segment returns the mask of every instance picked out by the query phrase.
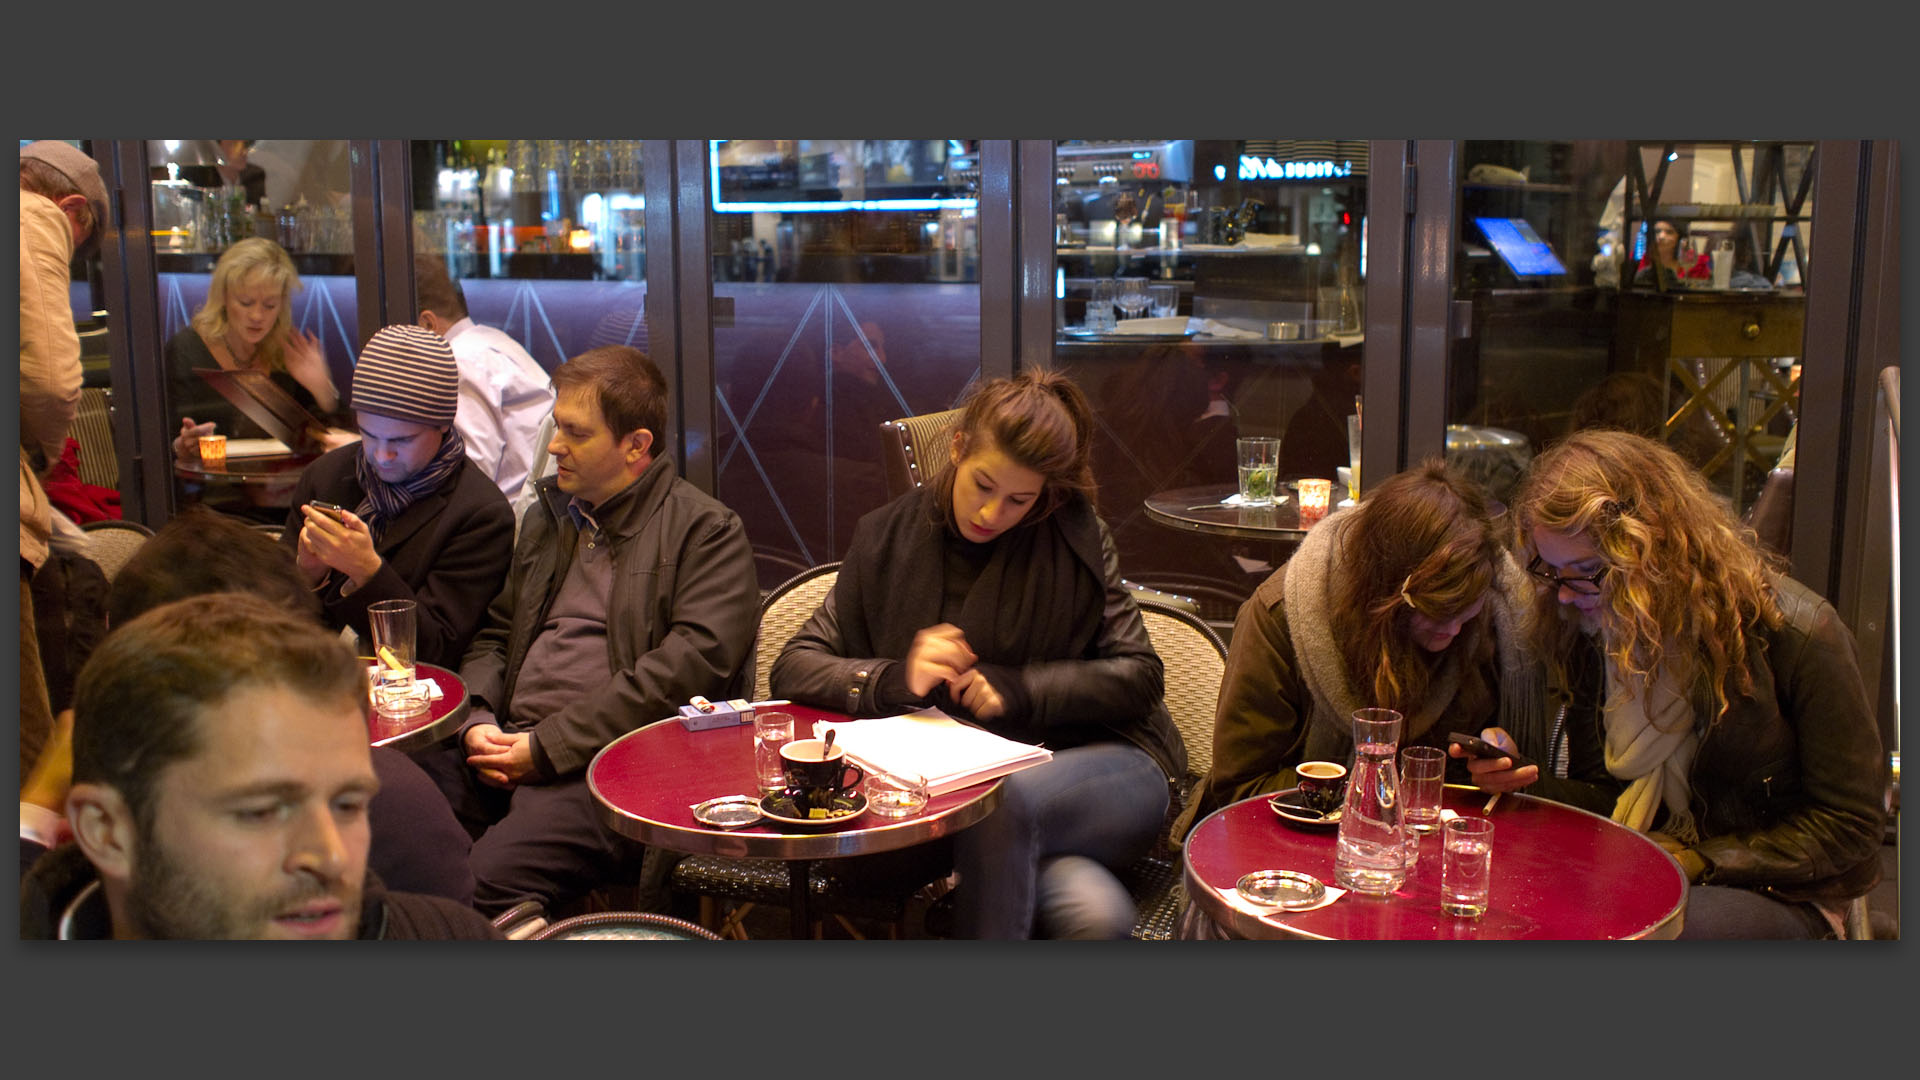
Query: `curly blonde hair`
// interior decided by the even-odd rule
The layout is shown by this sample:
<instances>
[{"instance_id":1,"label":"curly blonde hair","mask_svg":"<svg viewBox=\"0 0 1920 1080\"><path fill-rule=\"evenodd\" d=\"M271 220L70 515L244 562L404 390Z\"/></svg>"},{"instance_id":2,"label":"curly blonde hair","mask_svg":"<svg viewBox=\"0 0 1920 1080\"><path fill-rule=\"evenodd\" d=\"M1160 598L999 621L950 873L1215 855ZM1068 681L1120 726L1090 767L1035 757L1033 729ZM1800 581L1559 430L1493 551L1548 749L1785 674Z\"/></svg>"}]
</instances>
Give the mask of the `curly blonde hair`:
<instances>
[{"instance_id":1,"label":"curly blonde hair","mask_svg":"<svg viewBox=\"0 0 1920 1080\"><path fill-rule=\"evenodd\" d=\"M1371 692L1373 701L1407 713L1420 706L1442 657L1422 649L1412 638L1409 622L1416 613L1444 622L1482 598L1494 584L1502 547L1484 489L1435 457L1390 478L1367 494L1354 512L1360 517L1345 535L1342 576L1336 588L1332 627L1357 691ZM1470 716L1491 708L1493 696L1481 670L1493 654L1491 615L1470 620L1448 650L1467 657L1456 707Z\"/></svg>"},{"instance_id":2,"label":"curly blonde hair","mask_svg":"<svg viewBox=\"0 0 1920 1080\"><path fill-rule=\"evenodd\" d=\"M284 345L291 331L291 296L301 286L298 273L288 253L275 242L261 237L250 237L233 244L216 263L205 302L191 319L192 326L210 342L220 342L229 329L225 306L228 290L265 285L279 289L280 302L274 326L258 347L256 362L264 361L269 370L285 370Z\"/></svg>"},{"instance_id":3,"label":"curly blonde hair","mask_svg":"<svg viewBox=\"0 0 1920 1080\"><path fill-rule=\"evenodd\" d=\"M1515 498L1514 515L1522 555L1531 563L1536 556L1534 529L1588 537L1606 561L1607 573L1600 583L1607 655L1639 685L1675 661L1690 663L1712 689L1715 721L1729 709L1732 695L1751 696L1754 686L1748 666L1747 628L1757 623L1776 628L1783 621L1771 577L1782 569L1778 559L1759 546L1757 538L1710 489L1704 477L1664 444L1625 431L1591 430L1576 432L1535 459ZM1542 584L1538 591L1542 617L1535 620L1552 663L1564 679L1566 657L1577 626L1559 614L1558 590Z\"/></svg>"}]
</instances>

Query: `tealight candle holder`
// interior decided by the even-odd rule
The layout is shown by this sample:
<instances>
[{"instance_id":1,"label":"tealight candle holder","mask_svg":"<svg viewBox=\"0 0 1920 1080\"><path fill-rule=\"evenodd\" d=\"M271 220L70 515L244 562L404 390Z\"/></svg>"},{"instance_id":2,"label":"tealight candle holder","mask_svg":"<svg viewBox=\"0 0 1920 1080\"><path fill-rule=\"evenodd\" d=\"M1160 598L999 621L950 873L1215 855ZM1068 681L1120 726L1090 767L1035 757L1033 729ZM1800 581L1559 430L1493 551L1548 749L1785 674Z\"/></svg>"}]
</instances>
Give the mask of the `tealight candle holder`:
<instances>
[{"instance_id":1,"label":"tealight candle holder","mask_svg":"<svg viewBox=\"0 0 1920 1080\"><path fill-rule=\"evenodd\" d=\"M1311 526L1324 518L1328 511L1331 492L1331 481L1326 479L1302 479L1297 482L1298 510L1300 523L1303 528Z\"/></svg>"}]
</instances>

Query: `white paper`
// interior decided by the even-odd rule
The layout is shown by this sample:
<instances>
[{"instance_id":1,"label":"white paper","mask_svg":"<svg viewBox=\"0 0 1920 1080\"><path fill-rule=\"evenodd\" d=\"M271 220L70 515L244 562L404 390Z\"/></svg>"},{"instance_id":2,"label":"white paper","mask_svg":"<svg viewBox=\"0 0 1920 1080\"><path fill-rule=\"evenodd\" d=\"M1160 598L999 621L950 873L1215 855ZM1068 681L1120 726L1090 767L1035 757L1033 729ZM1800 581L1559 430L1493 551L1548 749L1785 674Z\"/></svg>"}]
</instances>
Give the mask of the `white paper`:
<instances>
[{"instance_id":1,"label":"white paper","mask_svg":"<svg viewBox=\"0 0 1920 1080\"><path fill-rule=\"evenodd\" d=\"M1347 890L1326 884L1322 900L1310 906L1286 909L1273 906L1256 904L1242 896L1236 888L1215 888L1216 892L1234 908L1278 926L1286 916L1325 907L1346 894Z\"/></svg>"},{"instance_id":2,"label":"white paper","mask_svg":"<svg viewBox=\"0 0 1920 1080\"><path fill-rule=\"evenodd\" d=\"M1017 742L960 722L934 707L907 714L841 722L816 721L813 733L816 738L824 737L828 730L836 731L836 743L862 768L897 773L917 773L926 777L930 795L939 795L1050 760L1053 754L1045 748Z\"/></svg>"},{"instance_id":3,"label":"white paper","mask_svg":"<svg viewBox=\"0 0 1920 1080\"><path fill-rule=\"evenodd\" d=\"M1253 507L1239 492L1235 492L1220 501L1220 505L1232 507L1246 507L1258 509L1262 507ZM1277 494L1272 497L1269 505L1276 506L1281 505L1288 501L1291 496Z\"/></svg>"},{"instance_id":4,"label":"white paper","mask_svg":"<svg viewBox=\"0 0 1920 1080\"><path fill-rule=\"evenodd\" d=\"M238 438L228 437L225 444L226 456L230 458L263 456L292 453L290 448L282 442L271 437L257 438Z\"/></svg>"}]
</instances>

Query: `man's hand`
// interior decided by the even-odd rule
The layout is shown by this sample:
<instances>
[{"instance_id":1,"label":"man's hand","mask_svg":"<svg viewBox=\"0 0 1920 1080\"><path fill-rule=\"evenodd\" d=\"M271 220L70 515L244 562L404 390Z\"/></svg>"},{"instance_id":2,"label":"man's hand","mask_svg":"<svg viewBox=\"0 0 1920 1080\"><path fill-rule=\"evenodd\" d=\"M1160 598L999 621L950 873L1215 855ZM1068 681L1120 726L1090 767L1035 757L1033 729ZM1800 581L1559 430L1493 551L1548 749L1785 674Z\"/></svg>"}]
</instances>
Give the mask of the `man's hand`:
<instances>
[{"instance_id":1,"label":"man's hand","mask_svg":"<svg viewBox=\"0 0 1920 1080\"><path fill-rule=\"evenodd\" d=\"M297 560L302 568L308 571L310 583L318 581L313 571L316 566L330 567L347 575L356 588L364 585L381 567L382 561L374 546L366 524L351 512L343 510L338 520L311 506L302 505L301 509L306 521L299 534Z\"/></svg>"},{"instance_id":2,"label":"man's hand","mask_svg":"<svg viewBox=\"0 0 1920 1080\"><path fill-rule=\"evenodd\" d=\"M495 724L477 724L467 730L463 742L468 753L467 762L475 770L482 781L493 786L510 789L534 775L530 733L505 733Z\"/></svg>"},{"instance_id":3,"label":"man's hand","mask_svg":"<svg viewBox=\"0 0 1920 1080\"><path fill-rule=\"evenodd\" d=\"M908 690L915 698L925 698L938 685L945 683L951 685L972 668L977 658L966 642L964 634L958 627L944 623L926 628L918 632L905 660L906 677Z\"/></svg>"},{"instance_id":4,"label":"man's hand","mask_svg":"<svg viewBox=\"0 0 1920 1080\"><path fill-rule=\"evenodd\" d=\"M1510 758L1473 758L1456 744L1450 744L1447 751L1451 757L1466 759L1467 767L1478 787L1489 792L1505 793L1527 787L1539 779L1539 767L1531 764L1515 769ZM1518 750L1514 740L1503 728L1489 726L1479 734L1482 739L1504 749Z\"/></svg>"}]
</instances>

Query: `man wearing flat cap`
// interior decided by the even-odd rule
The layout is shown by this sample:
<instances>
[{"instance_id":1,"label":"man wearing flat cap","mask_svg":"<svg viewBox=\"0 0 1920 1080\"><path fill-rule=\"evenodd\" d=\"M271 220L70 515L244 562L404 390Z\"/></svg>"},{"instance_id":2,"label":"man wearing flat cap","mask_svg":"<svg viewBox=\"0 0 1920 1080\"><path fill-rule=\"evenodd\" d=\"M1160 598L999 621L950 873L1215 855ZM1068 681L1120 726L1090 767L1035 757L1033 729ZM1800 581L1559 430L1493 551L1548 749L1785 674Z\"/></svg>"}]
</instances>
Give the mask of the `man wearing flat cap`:
<instances>
[{"instance_id":1,"label":"man wearing flat cap","mask_svg":"<svg viewBox=\"0 0 1920 1080\"><path fill-rule=\"evenodd\" d=\"M499 488L469 461L456 427L458 371L451 349L441 337L414 325L393 325L377 331L361 351L353 377L350 402L362 438L359 444L334 449L307 466L299 479L283 536L334 626L353 628L363 641L370 640L367 608L380 600L414 600L417 604L416 654L420 661L456 669L492 598L502 586L512 554L513 514ZM339 512L308 505L314 499L340 507Z\"/></svg>"},{"instance_id":2,"label":"man wearing flat cap","mask_svg":"<svg viewBox=\"0 0 1920 1080\"><path fill-rule=\"evenodd\" d=\"M40 140L20 148L20 397L21 440L19 481L21 562L21 769L24 776L48 737L52 718L38 646L30 590L31 579L49 557L56 514L40 482L39 473L61 456L70 427L77 414L83 382L79 342L70 305L70 264L76 255L94 251L110 215L106 189L93 158L61 140Z\"/></svg>"}]
</instances>

